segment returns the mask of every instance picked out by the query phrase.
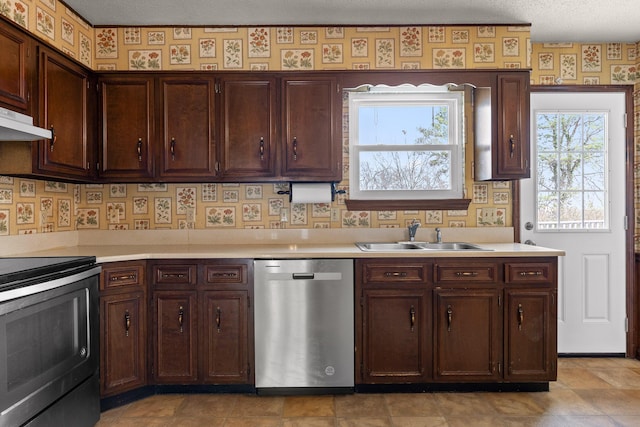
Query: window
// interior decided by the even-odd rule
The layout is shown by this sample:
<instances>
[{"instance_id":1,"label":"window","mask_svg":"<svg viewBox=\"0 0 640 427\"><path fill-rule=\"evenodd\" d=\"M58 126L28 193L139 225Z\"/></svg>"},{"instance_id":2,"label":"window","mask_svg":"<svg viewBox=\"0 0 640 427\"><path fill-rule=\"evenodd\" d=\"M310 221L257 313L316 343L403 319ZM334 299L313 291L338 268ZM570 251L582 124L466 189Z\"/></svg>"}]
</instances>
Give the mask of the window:
<instances>
[{"instance_id":1,"label":"window","mask_svg":"<svg viewBox=\"0 0 640 427\"><path fill-rule=\"evenodd\" d=\"M393 87L367 87L366 91L354 91L349 93L350 187L350 199L379 200L452 199L463 197L464 176L463 131L464 90L450 90L450 86L405 86Z\"/></svg>"},{"instance_id":2,"label":"window","mask_svg":"<svg viewBox=\"0 0 640 427\"><path fill-rule=\"evenodd\" d=\"M609 174L607 166L607 114L603 112L578 112L538 111L535 116L536 120L535 126L537 154L537 222L539 230L609 230L609 205L606 178Z\"/></svg>"}]
</instances>

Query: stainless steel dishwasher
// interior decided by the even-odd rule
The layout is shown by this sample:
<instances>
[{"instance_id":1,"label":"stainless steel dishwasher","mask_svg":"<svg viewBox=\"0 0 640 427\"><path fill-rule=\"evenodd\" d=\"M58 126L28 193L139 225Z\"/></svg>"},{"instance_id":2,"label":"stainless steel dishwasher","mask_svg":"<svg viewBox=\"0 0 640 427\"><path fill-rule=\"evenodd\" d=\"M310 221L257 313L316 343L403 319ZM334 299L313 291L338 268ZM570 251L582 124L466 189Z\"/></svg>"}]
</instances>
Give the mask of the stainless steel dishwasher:
<instances>
[{"instance_id":1,"label":"stainless steel dishwasher","mask_svg":"<svg viewBox=\"0 0 640 427\"><path fill-rule=\"evenodd\" d=\"M277 393L342 392L352 391L354 386L354 312L353 259L299 259L293 260L254 260L255 360L255 372L256 388L259 394Z\"/></svg>"}]
</instances>

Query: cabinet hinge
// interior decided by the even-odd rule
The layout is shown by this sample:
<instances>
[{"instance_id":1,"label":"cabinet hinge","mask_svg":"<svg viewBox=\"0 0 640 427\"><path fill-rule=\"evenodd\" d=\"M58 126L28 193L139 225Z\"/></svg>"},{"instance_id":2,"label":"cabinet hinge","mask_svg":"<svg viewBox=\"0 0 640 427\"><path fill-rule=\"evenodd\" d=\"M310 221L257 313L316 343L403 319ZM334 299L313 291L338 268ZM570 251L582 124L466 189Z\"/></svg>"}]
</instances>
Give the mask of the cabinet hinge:
<instances>
[{"instance_id":1,"label":"cabinet hinge","mask_svg":"<svg viewBox=\"0 0 640 427\"><path fill-rule=\"evenodd\" d=\"M502 373L501 364L502 363L498 362L498 373L500 374Z\"/></svg>"},{"instance_id":2,"label":"cabinet hinge","mask_svg":"<svg viewBox=\"0 0 640 427\"><path fill-rule=\"evenodd\" d=\"M221 93L221 86L219 82L215 82L217 83L214 83L214 92L217 94Z\"/></svg>"},{"instance_id":3,"label":"cabinet hinge","mask_svg":"<svg viewBox=\"0 0 640 427\"><path fill-rule=\"evenodd\" d=\"M86 165L86 170L90 170L90 162L87 162Z\"/></svg>"},{"instance_id":4,"label":"cabinet hinge","mask_svg":"<svg viewBox=\"0 0 640 427\"><path fill-rule=\"evenodd\" d=\"M219 172L220 170L220 163L216 161L214 167L215 172Z\"/></svg>"},{"instance_id":5,"label":"cabinet hinge","mask_svg":"<svg viewBox=\"0 0 640 427\"><path fill-rule=\"evenodd\" d=\"M99 171L100 169L100 165L98 161L96 164L96 171Z\"/></svg>"},{"instance_id":6,"label":"cabinet hinge","mask_svg":"<svg viewBox=\"0 0 640 427\"><path fill-rule=\"evenodd\" d=\"M498 306L501 307L501 296L498 296Z\"/></svg>"},{"instance_id":7,"label":"cabinet hinge","mask_svg":"<svg viewBox=\"0 0 640 427\"><path fill-rule=\"evenodd\" d=\"M338 95L341 91L341 87L339 83L337 83L336 87Z\"/></svg>"},{"instance_id":8,"label":"cabinet hinge","mask_svg":"<svg viewBox=\"0 0 640 427\"><path fill-rule=\"evenodd\" d=\"M87 80L86 85L88 87L86 87L89 91L90 87L90 81Z\"/></svg>"}]
</instances>

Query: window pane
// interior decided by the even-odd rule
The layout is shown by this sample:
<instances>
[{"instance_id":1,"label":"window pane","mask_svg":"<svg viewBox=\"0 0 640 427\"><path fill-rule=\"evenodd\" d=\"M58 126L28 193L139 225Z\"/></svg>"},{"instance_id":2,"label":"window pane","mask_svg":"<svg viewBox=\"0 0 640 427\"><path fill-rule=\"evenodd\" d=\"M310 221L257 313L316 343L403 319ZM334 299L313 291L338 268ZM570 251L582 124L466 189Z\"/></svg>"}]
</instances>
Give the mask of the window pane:
<instances>
[{"instance_id":1,"label":"window pane","mask_svg":"<svg viewBox=\"0 0 640 427\"><path fill-rule=\"evenodd\" d=\"M559 208L560 214L559 223L559 227L563 229L578 229L582 228L582 220L583 222L582 209L583 197L582 193L576 192L571 193L565 192L561 192L559 195Z\"/></svg>"},{"instance_id":2,"label":"window pane","mask_svg":"<svg viewBox=\"0 0 640 427\"><path fill-rule=\"evenodd\" d=\"M561 153L556 167L558 171L559 187L560 190L580 190L582 186L582 153L566 152Z\"/></svg>"},{"instance_id":3,"label":"window pane","mask_svg":"<svg viewBox=\"0 0 640 427\"><path fill-rule=\"evenodd\" d=\"M359 155L359 164L360 190L448 190L452 188L451 163L451 152L444 150L439 151L361 151Z\"/></svg>"},{"instance_id":4,"label":"window pane","mask_svg":"<svg viewBox=\"0 0 640 427\"><path fill-rule=\"evenodd\" d=\"M538 155L538 163L537 168L538 176L538 187L539 191L549 190L553 190L557 189L556 175L557 159L557 153L546 153Z\"/></svg>"},{"instance_id":5,"label":"window pane","mask_svg":"<svg viewBox=\"0 0 640 427\"><path fill-rule=\"evenodd\" d=\"M605 182L605 155L602 153L597 153L593 154L589 154L585 156L584 173L584 190L604 190Z\"/></svg>"},{"instance_id":6,"label":"window pane","mask_svg":"<svg viewBox=\"0 0 640 427\"><path fill-rule=\"evenodd\" d=\"M449 144L449 111L447 106L436 106L419 105L415 106L405 105L392 105L390 106L363 106L359 108L359 145L403 145L426 144Z\"/></svg>"},{"instance_id":7,"label":"window pane","mask_svg":"<svg viewBox=\"0 0 640 427\"><path fill-rule=\"evenodd\" d=\"M539 229L553 229L557 228L558 212L558 207L557 192L538 192L538 216L537 220Z\"/></svg>"},{"instance_id":8,"label":"window pane","mask_svg":"<svg viewBox=\"0 0 640 427\"><path fill-rule=\"evenodd\" d=\"M557 124L558 115L553 113L536 114L537 126L537 146L538 152L553 151L556 149L555 144L556 140Z\"/></svg>"},{"instance_id":9,"label":"window pane","mask_svg":"<svg viewBox=\"0 0 640 427\"><path fill-rule=\"evenodd\" d=\"M593 229L604 229L608 228L608 223L606 222L604 202L605 200L605 196L604 192L584 192L584 213L585 223L583 227Z\"/></svg>"}]
</instances>

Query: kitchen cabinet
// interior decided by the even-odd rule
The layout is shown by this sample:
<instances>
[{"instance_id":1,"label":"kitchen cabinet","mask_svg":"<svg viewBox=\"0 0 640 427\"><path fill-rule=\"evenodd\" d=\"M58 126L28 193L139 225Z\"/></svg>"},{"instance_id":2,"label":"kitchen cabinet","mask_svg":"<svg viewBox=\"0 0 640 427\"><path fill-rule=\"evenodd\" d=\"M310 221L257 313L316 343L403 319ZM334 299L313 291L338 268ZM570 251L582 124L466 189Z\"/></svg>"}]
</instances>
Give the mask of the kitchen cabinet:
<instances>
[{"instance_id":1,"label":"kitchen cabinet","mask_svg":"<svg viewBox=\"0 0 640 427\"><path fill-rule=\"evenodd\" d=\"M341 97L336 78L331 76L290 76L282 78L282 133L284 149L282 171L283 178L293 181L342 181L342 159L341 118L342 112Z\"/></svg>"},{"instance_id":2,"label":"kitchen cabinet","mask_svg":"<svg viewBox=\"0 0 640 427\"><path fill-rule=\"evenodd\" d=\"M155 134L153 127L155 121L153 77L144 75L120 76L110 74L99 79L98 84L100 99L98 114L100 118L99 125L100 132L99 145L98 174L101 179L129 181L133 180L146 181L153 179L154 155L153 151Z\"/></svg>"},{"instance_id":3,"label":"kitchen cabinet","mask_svg":"<svg viewBox=\"0 0 640 427\"><path fill-rule=\"evenodd\" d=\"M152 310L154 324L153 349L154 355L153 372L156 384L247 384L251 382L251 366L250 325L252 318L250 314L250 266L247 260L189 261L172 260L150 262L150 274L154 285Z\"/></svg>"},{"instance_id":4,"label":"kitchen cabinet","mask_svg":"<svg viewBox=\"0 0 640 427\"><path fill-rule=\"evenodd\" d=\"M277 90L275 77L267 75L263 76L226 76L222 77L220 82L222 142L221 147L221 173L225 180L234 180L238 181L268 178L274 178L277 174L276 170L277 150L277 104L276 100Z\"/></svg>"},{"instance_id":5,"label":"kitchen cabinet","mask_svg":"<svg viewBox=\"0 0 640 427\"><path fill-rule=\"evenodd\" d=\"M93 93L89 91L91 79L89 72L60 54L46 47L38 46L39 56L39 75L40 89L39 93L40 115L40 125L53 131L54 137L49 140L42 140L34 144L37 150L37 165L38 173L49 174L57 177L78 180L88 180L93 177L94 151L93 121L95 114L92 106L95 99Z\"/></svg>"},{"instance_id":6,"label":"kitchen cabinet","mask_svg":"<svg viewBox=\"0 0 640 427\"><path fill-rule=\"evenodd\" d=\"M158 78L161 117L159 136L159 165L158 178L162 181L211 181L216 177L215 132L216 115L214 103L214 79L207 76L190 77L186 76L169 76Z\"/></svg>"},{"instance_id":7,"label":"kitchen cabinet","mask_svg":"<svg viewBox=\"0 0 640 427\"><path fill-rule=\"evenodd\" d=\"M145 264L142 260L133 262L117 262L103 265L100 288L100 389L101 397L107 397L145 386L147 382L147 363L146 350L147 340L146 315L147 311L145 273Z\"/></svg>"},{"instance_id":8,"label":"kitchen cabinet","mask_svg":"<svg viewBox=\"0 0 640 427\"><path fill-rule=\"evenodd\" d=\"M431 378L431 332L430 291L427 285L430 265L420 261L413 262L405 261L383 260L356 260L356 293L360 298L360 307L356 312L356 338L357 342L356 361L356 382L362 384L424 382Z\"/></svg>"},{"instance_id":9,"label":"kitchen cabinet","mask_svg":"<svg viewBox=\"0 0 640 427\"><path fill-rule=\"evenodd\" d=\"M496 77L495 89L482 88L476 90L476 140L475 177L476 181L493 180L516 180L530 177L530 78L528 70L519 72L498 73ZM487 129L483 133L480 129Z\"/></svg>"},{"instance_id":10,"label":"kitchen cabinet","mask_svg":"<svg viewBox=\"0 0 640 427\"><path fill-rule=\"evenodd\" d=\"M35 55L32 39L20 31L15 29L9 24L3 23L0 27L0 48L3 58L0 68L0 106L25 114L31 115L30 105L35 67Z\"/></svg>"},{"instance_id":11,"label":"kitchen cabinet","mask_svg":"<svg viewBox=\"0 0 640 427\"><path fill-rule=\"evenodd\" d=\"M459 382L470 381L494 381L502 378L501 365L502 355L500 291L496 289L435 289L434 294L434 332L435 336L434 380Z\"/></svg>"},{"instance_id":12,"label":"kitchen cabinet","mask_svg":"<svg viewBox=\"0 0 640 427\"><path fill-rule=\"evenodd\" d=\"M557 378L557 290L554 285L557 273L554 262L540 262L510 262L505 264L505 324L504 328L505 340L505 379L512 381L551 381Z\"/></svg>"}]
</instances>

